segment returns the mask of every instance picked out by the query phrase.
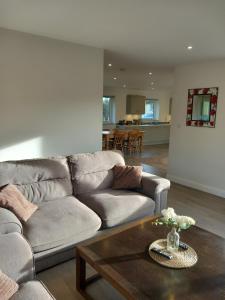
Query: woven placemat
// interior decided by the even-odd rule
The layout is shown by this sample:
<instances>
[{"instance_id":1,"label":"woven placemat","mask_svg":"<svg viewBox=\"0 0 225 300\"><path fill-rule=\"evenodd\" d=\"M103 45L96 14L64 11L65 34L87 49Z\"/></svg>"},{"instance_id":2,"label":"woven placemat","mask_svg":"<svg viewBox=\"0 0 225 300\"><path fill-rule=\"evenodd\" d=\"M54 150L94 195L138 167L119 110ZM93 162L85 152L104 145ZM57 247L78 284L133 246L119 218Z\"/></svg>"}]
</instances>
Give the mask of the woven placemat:
<instances>
[{"instance_id":1,"label":"woven placemat","mask_svg":"<svg viewBox=\"0 0 225 300\"><path fill-rule=\"evenodd\" d=\"M166 249L166 239L159 239L161 240L154 241L149 247L149 254L152 259L158 263L164 266L171 268L179 269L180 268L187 268L192 266L196 264L198 260L198 257L194 249L189 246L187 250L180 249L171 253L174 257L170 260L150 250L154 247L162 249Z\"/></svg>"}]
</instances>

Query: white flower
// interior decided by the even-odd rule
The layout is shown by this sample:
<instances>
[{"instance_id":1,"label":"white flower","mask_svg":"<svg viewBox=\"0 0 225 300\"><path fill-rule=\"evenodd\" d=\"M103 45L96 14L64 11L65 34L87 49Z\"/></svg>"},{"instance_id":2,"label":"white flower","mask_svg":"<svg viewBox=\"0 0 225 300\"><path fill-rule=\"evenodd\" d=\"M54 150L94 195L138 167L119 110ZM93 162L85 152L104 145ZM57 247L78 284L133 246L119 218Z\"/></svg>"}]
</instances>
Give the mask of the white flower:
<instances>
[{"instance_id":1,"label":"white flower","mask_svg":"<svg viewBox=\"0 0 225 300\"><path fill-rule=\"evenodd\" d=\"M195 225L195 220L193 218L186 216L177 216L176 219L177 226L181 229L186 229L193 225Z\"/></svg>"},{"instance_id":2,"label":"white flower","mask_svg":"<svg viewBox=\"0 0 225 300\"><path fill-rule=\"evenodd\" d=\"M162 215L162 217L158 219L153 223L156 225L165 225L177 228L179 230L183 229L183 230L187 229L193 225L195 225L195 221L193 218L186 216L180 216L175 213L174 209L169 207L170 208L165 209L161 211Z\"/></svg>"},{"instance_id":3,"label":"white flower","mask_svg":"<svg viewBox=\"0 0 225 300\"><path fill-rule=\"evenodd\" d=\"M161 212L163 216L163 220L168 221L169 219L176 220L177 215L176 214L174 210L174 209L169 207L169 208L162 210L162 212Z\"/></svg>"}]
</instances>

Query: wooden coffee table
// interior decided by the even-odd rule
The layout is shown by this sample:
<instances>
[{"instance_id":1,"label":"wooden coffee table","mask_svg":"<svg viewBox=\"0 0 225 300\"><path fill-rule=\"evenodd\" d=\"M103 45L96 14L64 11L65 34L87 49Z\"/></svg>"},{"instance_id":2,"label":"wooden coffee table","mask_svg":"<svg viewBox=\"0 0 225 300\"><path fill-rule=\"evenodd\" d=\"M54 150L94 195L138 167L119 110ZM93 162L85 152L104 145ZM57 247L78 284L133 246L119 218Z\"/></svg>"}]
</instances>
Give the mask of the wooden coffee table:
<instances>
[{"instance_id":1,"label":"wooden coffee table","mask_svg":"<svg viewBox=\"0 0 225 300\"><path fill-rule=\"evenodd\" d=\"M76 265L77 279L76 285L78 290L84 295L87 282L85 271L87 262L96 270L99 275L105 279L127 299L180 300L186 299L193 300L203 299L216 300L225 299L225 239L199 228L195 226L188 230L181 232L181 240L187 243L196 250L199 259L196 265L187 269L170 269L159 265L150 258L148 254L148 246L155 240L166 237L168 230L167 228L151 225L153 218L146 218L139 221L125 225L105 235L92 239L77 246L77 261Z\"/></svg>"}]
</instances>

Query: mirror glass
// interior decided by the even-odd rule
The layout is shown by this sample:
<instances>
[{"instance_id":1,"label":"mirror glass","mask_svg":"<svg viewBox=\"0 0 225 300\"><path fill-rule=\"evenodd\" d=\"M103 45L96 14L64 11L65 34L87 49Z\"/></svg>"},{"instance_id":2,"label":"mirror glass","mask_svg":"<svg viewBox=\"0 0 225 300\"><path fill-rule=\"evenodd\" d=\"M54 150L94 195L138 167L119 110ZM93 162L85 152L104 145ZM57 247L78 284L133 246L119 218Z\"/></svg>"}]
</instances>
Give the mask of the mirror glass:
<instances>
[{"instance_id":1,"label":"mirror glass","mask_svg":"<svg viewBox=\"0 0 225 300\"><path fill-rule=\"evenodd\" d=\"M199 121L204 121L209 122L210 118L210 101L211 95L194 95L193 98L193 105L192 116L192 120Z\"/></svg>"}]
</instances>

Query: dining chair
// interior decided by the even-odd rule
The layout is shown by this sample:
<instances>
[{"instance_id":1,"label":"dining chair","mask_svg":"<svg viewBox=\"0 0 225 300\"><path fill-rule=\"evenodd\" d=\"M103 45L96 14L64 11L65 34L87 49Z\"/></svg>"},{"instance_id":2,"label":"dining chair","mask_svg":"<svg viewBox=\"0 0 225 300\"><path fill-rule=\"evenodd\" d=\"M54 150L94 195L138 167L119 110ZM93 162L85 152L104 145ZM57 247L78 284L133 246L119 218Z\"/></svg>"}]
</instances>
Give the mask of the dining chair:
<instances>
[{"instance_id":1,"label":"dining chair","mask_svg":"<svg viewBox=\"0 0 225 300\"><path fill-rule=\"evenodd\" d=\"M138 148L139 152L142 152L143 148L143 142L144 132L143 131L139 131L138 140Z\"/></svg>"},{"instance_id":2,"label":"dining chair","mask_svg":"<svg viewBox=\"0 0 225 300\"><path fill-rule=\"evenodd\" d=\"M114 134L114 144L113 142L114 149L115 149L119 150L124 151L125 146L125 142L127 134L128 133L116 131Z\"/></svg>"},{"instance_id":3,"label":"dining chair","mask_svg":"<svg viewBox=\"0 0 225 300\"><path fill-rule=\"evenodd\" d=\"M105 135L102 135L102 150L107 150L107 139Z\"/></svg>"},{"instance_id":4,"label":"dining chair","mask_svg":"<svg viewBox=\"0 0 225 300\"><path fill-rule=\"evenodd\" d=\"M130 131L128 134L128 140L127 149L130 153L135 152L136 152L140 151L139 140L139 132L134 131Z\"/></svg>"}]
</instances>

